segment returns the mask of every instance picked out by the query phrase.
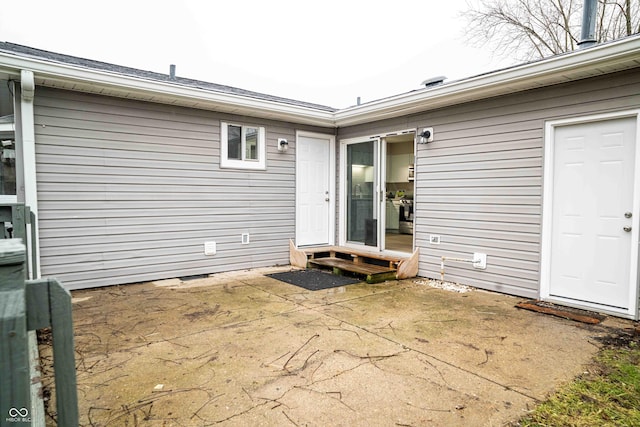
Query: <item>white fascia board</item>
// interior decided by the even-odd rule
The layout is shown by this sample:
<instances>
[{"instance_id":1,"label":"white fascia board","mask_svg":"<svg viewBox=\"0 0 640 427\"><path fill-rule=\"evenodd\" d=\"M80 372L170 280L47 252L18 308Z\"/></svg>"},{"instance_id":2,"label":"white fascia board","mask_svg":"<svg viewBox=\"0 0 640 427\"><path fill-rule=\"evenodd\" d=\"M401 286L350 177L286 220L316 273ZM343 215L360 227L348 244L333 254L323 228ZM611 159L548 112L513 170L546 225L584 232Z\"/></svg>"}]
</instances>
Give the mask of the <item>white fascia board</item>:
<instances>
[{"instance_id":1,"label":"white fascia board","mask_svg":"<svg viewBox=\"0 0 640 427\"><path fill-rule=\"evenodd\" d=\"M334 114L336 126L340 127L359 124L420 112L471 101L564 82L584 77L584 73L592 69L592 75L602 74L597 68L618 66L622 69L640 66L640 37L633 37L555 57L478 76L446 84L432 88L422 89L339 111Z\"/></svg>"},{"instance_id":2,"label":"white fascia board","mask_svg":"<svg viewBox=\"0 0 640 427\"><path fill-rule=\"evenodd\" d=\"M170 97L188 101L201 105L203 109L218 109L222 111L233 110L243 114L304 124L333 127L333 113L302 106L298 106L274 101L258 99L239 95L217 92L169 83L147 80L142 78L64 64L54 63L38 59L23 57L0 52L0 68L16 70L18 75L20 69L32 70L37 79L43 79L54 82L69 83L75 82L98 87L106 87L135 94L154 95L159 99Z\"/></svg>"}]
</instances>

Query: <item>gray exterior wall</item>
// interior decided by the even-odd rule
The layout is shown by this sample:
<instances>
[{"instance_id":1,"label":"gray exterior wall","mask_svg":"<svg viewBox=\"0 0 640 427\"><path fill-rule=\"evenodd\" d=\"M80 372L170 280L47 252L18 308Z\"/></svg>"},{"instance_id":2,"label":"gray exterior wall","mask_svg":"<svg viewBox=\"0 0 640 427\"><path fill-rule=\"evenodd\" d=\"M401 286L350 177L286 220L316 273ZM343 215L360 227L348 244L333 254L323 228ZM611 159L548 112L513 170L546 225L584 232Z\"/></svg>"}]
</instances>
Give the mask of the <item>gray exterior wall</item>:
<instances>
[{"instance_id":1,"label":"gray exterior wall","mask_svg":"<svg viewBox=\"0 0 640 427\"><path fill-rule=\"evenodd\" d=\"M434 127L434 143L418 145L416 161L416 217L415 224L416 244L420 249L419 276L440 278L440 256L471 258L473 251L488 254L487 270L475 270L466 264L450 262L446 266L446 279L501 292L530 297L539 296L544 132L545 121L564 118L640 108L640 70L636 70L464 104L417 115L338 129L338 140L411 128ZM429 237L433 233L441 236L441 245L429 245Z\"/></svg>"},{"instance_id":2,"label":"gray exterior wall","mask_svg":"<svg viewBox=\"0 0 640 427\"><path fill-rule=\"evenodd\" d=\"M284 153L277 152L276 144L279 136L295 142L295 129L323 132L328 130L250 118L229 116L206 111L56 90L38 87L36 91L35 106L37 179L39 206L39 235L42 275L58 277L69 289L84 288L227 271L289 263L288 240L295 237L295 143ZM250 171L220 169L220 120L266 127L267 171ZM217 255L205 257L203 244L207 241L217 242ZM241 245L241 233L250 233L250 245Z\"/></svg>"}]
</instances>

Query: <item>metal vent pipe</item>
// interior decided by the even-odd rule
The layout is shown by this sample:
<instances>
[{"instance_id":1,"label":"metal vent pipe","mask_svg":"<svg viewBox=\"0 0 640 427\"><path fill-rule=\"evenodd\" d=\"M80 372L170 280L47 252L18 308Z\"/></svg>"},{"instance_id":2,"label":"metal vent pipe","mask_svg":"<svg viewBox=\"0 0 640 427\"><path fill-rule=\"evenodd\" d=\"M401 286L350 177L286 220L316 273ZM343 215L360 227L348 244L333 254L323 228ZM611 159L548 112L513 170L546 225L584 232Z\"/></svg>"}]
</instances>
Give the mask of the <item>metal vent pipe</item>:
<instances>
[{"instance_id":1,"label":"metal vent pipe","mask_svg":"<svg viewBox=\"0 0 640 427\"><path fill-rule=\"evenodd\" d=\"M593 45L597 43L596 35L595 31L596 27L597 11L597 0L584 0L583 7L583 14L581 30L581 37L578 43L579 48L585 48Z\"/></svg>"}]
</instances>

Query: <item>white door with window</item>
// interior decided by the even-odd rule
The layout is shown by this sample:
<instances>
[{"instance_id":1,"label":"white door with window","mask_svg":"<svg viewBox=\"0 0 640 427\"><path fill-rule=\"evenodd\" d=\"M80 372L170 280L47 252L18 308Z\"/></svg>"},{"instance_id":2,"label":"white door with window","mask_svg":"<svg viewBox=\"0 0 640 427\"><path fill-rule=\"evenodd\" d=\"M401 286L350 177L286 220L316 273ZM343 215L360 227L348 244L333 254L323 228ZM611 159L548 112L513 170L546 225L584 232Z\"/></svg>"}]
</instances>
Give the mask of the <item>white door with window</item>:
<instances>
[{"instance_id":1,"label":"white door with window","mask_svg":"<svg viewBox=\"0 0 640 427\"><path fill-rule=\"evenodd\" d=\"M334 218L332 214L335 210L334 194L335 180L335 167L333 163L331 154L334 150L334 136L302 132L298 132L296 143L296 242L297 246L308 246L329 245L333 244Z\"/></svg>"},{"instance_id":2,"label":"white door with window","mask_svg":"<svg viewBox=\"0 0 640 427\"><path fill-rule=\"evenodd\" d=\"M552 162L546 165L548 185L545 190L545 218L547 231L546 238L547 252L543 258L543 273L546 269L548 283L543 283L543 297L599 310L635 316L637 295L638 201L634 189L636 185L637 117L631 116L565 124L561 123L548 128L547 155L551 155Z\"/></svg>"}]
</instances>

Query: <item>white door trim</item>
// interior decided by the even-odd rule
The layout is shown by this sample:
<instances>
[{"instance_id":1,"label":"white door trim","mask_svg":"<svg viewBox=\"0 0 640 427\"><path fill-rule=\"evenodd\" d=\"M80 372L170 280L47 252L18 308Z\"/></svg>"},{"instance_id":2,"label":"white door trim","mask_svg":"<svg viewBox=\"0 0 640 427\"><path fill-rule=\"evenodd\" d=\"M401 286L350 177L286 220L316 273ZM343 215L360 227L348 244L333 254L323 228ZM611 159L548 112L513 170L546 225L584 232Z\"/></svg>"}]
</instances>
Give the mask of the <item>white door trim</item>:
<instances>
[{"instance_id":1,"label":"white door trim","mask_svg":"<svg viewBox=\"0 0 640 427\"><path fill-rule=\"evenodd\" d=\"M336 206L336 176L335 153L335 136L330 134L326 134L296 130L296 144L300 137L307 137L312 138L325 139L329 141L329 214L327 219L328 223L329 237L329 245L335 245L335 230L336 222L335 218ZM298 175L296 171L296 197L295 220L295 224L296 245L300 231L298 229L300 222L298 218L299 213L298 204L299 196ZM299 151L296 148L296 169L298 165L298 155Z\"/></svg>"},{"instance_id":2,"label":"white door trim","mask_svg":"<svg viewBox=\"0 0 640 427\"><path fill-rule=\"evenodd\" d=\"M640 198L638 194L640 186L640 110L629 110L625 111L549 121L545 123L544 150L544 172L542 222L541 257L540 280L540 298L545 300L558 302L566 305L606 312L619 316L635 319L639 319L638 302L639 291L638 280L638 257L639 231L638 220L640 216ZM636 129L635 142L636 146L634 164L634 185L633 216L635 225L632 229L631 244L630 283L635 283L635 287L630 285L629 306L628 310L618 310L584 302L578 302L568 299L550 296L552 221L553 184L555 128L563 126L625 118L636 118Z\"/></svg>"}]
</instances>

